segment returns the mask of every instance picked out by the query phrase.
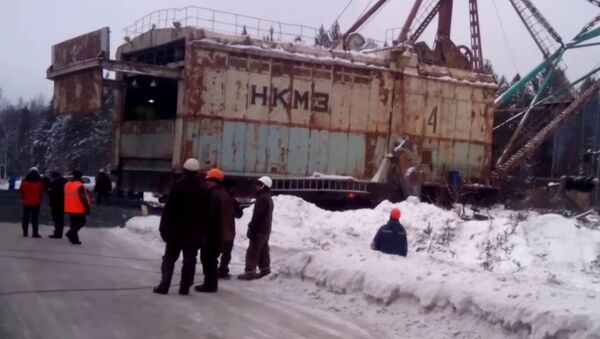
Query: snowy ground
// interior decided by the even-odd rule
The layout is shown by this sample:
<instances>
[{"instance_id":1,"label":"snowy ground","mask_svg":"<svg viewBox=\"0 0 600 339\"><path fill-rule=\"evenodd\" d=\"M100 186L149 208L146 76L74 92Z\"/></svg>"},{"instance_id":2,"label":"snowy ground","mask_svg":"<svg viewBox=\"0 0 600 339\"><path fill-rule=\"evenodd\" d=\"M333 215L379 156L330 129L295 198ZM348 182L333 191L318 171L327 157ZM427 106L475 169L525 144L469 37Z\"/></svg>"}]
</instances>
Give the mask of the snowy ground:
<instances>
[{"instance_id":1,"label":"snowy ground","mask_svg":"<svg viewBox=\"0 0 600 339\"><path fill-rule=\"evenodd\" d=\"M493 338L600 337L600 240L600 230L557 215L516 212L496 208L488 212L492 220L480 221L465 221L452 211L446 211L412 198L399 204L383 203L374 209L340 212L325 211L296 197L280 196L275 198L275 214L271 241L275 273L267 283L284 299L299 298L318 307L359 316L378 326L389 329L390 336L425 337ZM389 211L394 205L403 211L401 220L409 233L409 256L405 258L386 255L370 250L369 245L378 227L386 221ZM129 220L126 228L113 231L158 254L163 248L157 233L159 217L151 216ZM243 252L247 245L244 233L252 211L248 207L242 219L237 221L238 235L232 268L241 272Z\"/></svg>"}]
</instances>

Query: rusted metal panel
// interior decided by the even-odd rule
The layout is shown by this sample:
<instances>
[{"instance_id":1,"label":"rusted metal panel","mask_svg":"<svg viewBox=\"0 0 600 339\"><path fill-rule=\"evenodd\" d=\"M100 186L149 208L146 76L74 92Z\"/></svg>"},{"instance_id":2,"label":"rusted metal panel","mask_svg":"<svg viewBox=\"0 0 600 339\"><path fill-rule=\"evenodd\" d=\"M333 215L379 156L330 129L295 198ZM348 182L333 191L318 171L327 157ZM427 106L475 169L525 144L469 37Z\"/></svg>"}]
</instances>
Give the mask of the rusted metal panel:
<instances>
[{"instance_id":1,"label":"rusted metal panel","mask_svg":"<svg viewBox=\"0 0 600 339\"><path fill-rule=\"evenodd\" d=\"M109 27L104 27L104 28L67 40L53 46L52 49L52 68L57 69L91 59L97 58L103 53L108 56L109 54Z\"/></svg>"},{"instance_id":2,"label":"rusted metal panel","mask_svg":"<svg viewBox=\"0 0 600 339\"><path fill-rule=\"evenodd\" d=\"M229 69L225 75L226 76L225 83L225 108L223 114L223 118L236 119L241 119L245 118L248 106L248 97L246 94L248 90L249 80L249 72L245 70Z\"/></svg>"},{"instance_id":3,"label":"rusted metal panel","mask_svg":"<svg viewBox=\"0 0 600 339\"><path fill-rule=\"evenodd\" d=\"M334 70L331 97L331 104L332 108L331 113L331 122L332 126L336 126L340 131L348 131L350 126L350 122L352 90L353 83L352 79L352 69L347 67L338 66L333 68Z\"/></svg>"},{"instance_id":4,"label":"rusted metal panel","mask_svg":"<svg viewBox=\"0 0 600 339\"><path fill-rule=\"evenodd\" d=\"M363 83L359 83L355 82L352 86L351 91L352 95L350 103L350 131L358 131L360 130L365 131L367 127L369 115L369 106L370 86Z\"/></svg>"},{"instance_id":5,"label":"rusted metal panel","mask_svg":"<svg viewBox=\"0 0 600 339\"><path fill-rule=\"evenodd\" d=\"M308 159L309 151L308 142L310 135L310 130L306 128L290 127L289 142L289 153L287 165L287 172L292 174L301 175L306 175L308 168Z\"/></svg>"},{"instance_id":6,"label":"rusted metal panel","mask_svg":"<svg viewBox=\"0 0 600 339\"><path fill-rule=\"evenodd\" d=\"M349 133L347 135L347 160L346 165L344 169L340 174L344 174L356 177L361 178L365 176L366 155L366 139L365 134Z\"/></svg>"},{"instance_id":7,"label":"rusted metal panel","mask_svg":"<svg viewBox=\"0 0 600 339\"><path fill-rule=\"evenodd\" d=\"M174 129L174 121L148 121L144 122L122 122L120 134L120 158L157 159L166 159L171 160L173 155Z\"/></svg>"},{"instance_id":8,"label":"rusted metal panel","mask_svg":"<svg viewBox=\"0 0 600 339\"><path fill-rule=\"evenodd\" d=\"M79 64L85 64L93 59L102 59L109 55L109 29L106 27L99 30L73 38L52 46L52 64L47 72L54 82L54 106L56 114L65 114L94 113L102 110L103 100L103 79L101 65L90 65L80 69L74 68ZM73 69L65 73L55 73L61 70Z\"/></svg>"},{"instance_id":9,"label":"rusted metal panel","mask_svg":"<svg viewBox=\"0 0 600 339\"><path fill-rule=\"evenodd\" d=\"M246 131L245 146L245 167L246 173L265 173L267 170L267 156L268 132L268 125L264 124L248 124Z\"/></svg>"},{"instance_id":10,"label":"rusted metal panel","mask_svg":"<svg viewBox=\"0 0 600 339\"><path fill-rule=\"evenodd\" d=\"M269 125L268 128L267 155L267 172L275 174L288 174L287 167L289 151L289 140L290 128L286 126L274 125Z\"/></svg>"},{"instance_id":11,"label":"rusted metal panel","mask_svg":"<svg viewBox=\"0 0 600 339\"><path fill-rule=\"evenodd\" d=\"M374 174L381 160L397 138L408 137L414 144L415 156L410 160L425 170L425 181L444 183L449 169L457 169L466 177L486 176L491 148L491 123L486 122L493 117L489 103L493 99L487 86L449 80L448 72L441 78L344 65L287 57L275 53L257 54L255 50L215 45L208 50L198 47L187 51L183 102L184 122L191 119L184 114L196 115L211 122L198 129L198 134L186 134L185 139L198 139L191 143L197 155L231 173L258 174L265 173L284 176L309 175L315 171L333 174L350 175L365 179Z\"/></svg>"},{"instance_id":12,"label":"rusted metal panel","mask_svg":"<svg viewBox=\"0 0 600 339\"><path fill-rule=\"evenodd\" d=\"M347 163L347 158L350 153L356 151L350 149L348 143L348 137L347 133L341 132L333 132L329 134L329 141L328 148L330 151L328 157L327 174L334 174L338 175L343 174L348 174Z\"/></svg>"},{"instance_id":13,"label":"rusted metal panel","mask_svg":"<svg viewBox=\"0 0 600 339\"><path fill-rule=\"evenodd\" d=\"M455 103L456 107L455 132L452 138L457 140L464 141L470 141L471 137L473 116L472 103L468 101L457 100Z\"/></svg>"},{"instance_id":14,"label":"rusted metal panel","mask_svg":"<svg viewBox=\"0 0 600 339\"><path fill-rule=\"evenodd\" d=\"M309 146L308 173L312 173L316 172L327 173L328 158L330 149L329 148L329 131L323 130L310 130ZM331 149L332 153L336 150Z\"/></svg>"},{"instance_id":15,"label":"rusted metal panel","mask_svg":"<svg viewBox=\"0 0 600 339\"><path fill-rule=\"evenodd\" d=\"M98 112L103 109L102 104L103 93L102 78L102 69L89 69L54 79L54 106L56 114L68 114L91 113Z\"/></svg>"}]
</instances>

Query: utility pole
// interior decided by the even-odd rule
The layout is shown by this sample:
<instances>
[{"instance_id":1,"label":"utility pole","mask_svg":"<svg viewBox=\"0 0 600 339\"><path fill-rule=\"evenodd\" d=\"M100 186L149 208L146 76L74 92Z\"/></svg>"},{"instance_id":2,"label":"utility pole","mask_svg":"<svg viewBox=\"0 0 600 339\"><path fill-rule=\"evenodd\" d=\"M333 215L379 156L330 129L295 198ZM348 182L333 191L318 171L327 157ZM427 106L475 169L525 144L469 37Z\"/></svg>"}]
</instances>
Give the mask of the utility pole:
<instances>
[{"instance_id":1,"label":"utility pole","mask_svg":"<svg viewBox=\"0 0 600 339\"><path fill-rule=\"evenodd\" d=\"M7 180L8 176L8 171L7 173L8 165L8 127L7 129L8 121L8 116L7 112L4 112L4 120L2 124L2 148L0 148L1 153L0 154L0 179Z\"/></svg>"}]
</instances>

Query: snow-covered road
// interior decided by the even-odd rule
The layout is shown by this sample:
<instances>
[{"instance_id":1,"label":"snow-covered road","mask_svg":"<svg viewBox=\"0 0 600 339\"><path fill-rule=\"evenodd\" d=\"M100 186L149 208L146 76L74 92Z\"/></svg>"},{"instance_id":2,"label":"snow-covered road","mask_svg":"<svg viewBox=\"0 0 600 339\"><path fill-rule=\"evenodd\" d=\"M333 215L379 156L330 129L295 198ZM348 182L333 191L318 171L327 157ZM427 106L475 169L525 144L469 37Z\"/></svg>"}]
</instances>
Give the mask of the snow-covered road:
<instances>
[{"instance_id":1,"label":"snow-covered road","mask_svg":"<svg viewBox=\"0 0 600 339\"><path fill-rule=\"evenodd\" d=\"M131 242L121 239L116 232L106 229L83 229L81 236L84 245L80 247L71 246L64 240L21 238L19 224L0 224L0 338L88 339L99 338L299 338L367 338L387 336L358 317L350 317L335 311L304 304L293 298L282 298L280 291L271 291L276 285L265 280L245 284L235 280L223 282L218 294L204 295L193 293L189 296L178 296L176 286L168 296L159 296L151 293L151 287L158 282L160 257L156 251L146 251L145 246L132 246ZM50 228L42 227L42 234L50 234Z\"/></svg>"}]
</instances>

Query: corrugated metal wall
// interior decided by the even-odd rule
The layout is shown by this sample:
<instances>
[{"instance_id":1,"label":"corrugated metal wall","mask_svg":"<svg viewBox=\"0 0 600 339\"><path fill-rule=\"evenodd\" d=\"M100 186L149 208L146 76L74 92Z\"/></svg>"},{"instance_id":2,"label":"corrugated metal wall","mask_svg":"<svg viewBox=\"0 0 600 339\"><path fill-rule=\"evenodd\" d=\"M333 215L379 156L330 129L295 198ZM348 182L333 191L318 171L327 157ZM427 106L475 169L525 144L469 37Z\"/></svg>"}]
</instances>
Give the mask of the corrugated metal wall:
<instances>
[{"instance_id":1,"label":"corrugated metal wall","mask_svg":"<svg viewBox=\"0 0 600 339\"><path fill-rule=\"evenodd\" d=\"M181 116L184 122L182 159L193 155L200 159L205 169L218 165L227 172L252 175L265 173L294 176L310 175L316 171L368 179L374 174L382 158L398 137L406 137L415 142L420 159L414 159L420 164L428 181L444 183L448 170L459 170L463 178L477 180L490 178L491 144L491 131L493 119L493 90L486 86L452 80L405 74L372 68L322 64L275 57L264 57L243 52L235 53L203 48L187 48Z\"/></svg>"},{"instance_id":2,"label":"corrugated metal wall","mask_svg":"<svg viewBox=\"0 0 600 339\"><path fill-rule=\"evenodd\" d=\"M392 80L386 88L380 73L376 71L306 63L216 52L199 49L191 49L185 74L183 156L197 156L207 168L218 165L228 172L250 174L268 173L295 176L305 176L317 171L330 174L350 175L360 178L371 177L385 152L391 103Z\"/></svg>"}]
</instances>

